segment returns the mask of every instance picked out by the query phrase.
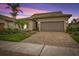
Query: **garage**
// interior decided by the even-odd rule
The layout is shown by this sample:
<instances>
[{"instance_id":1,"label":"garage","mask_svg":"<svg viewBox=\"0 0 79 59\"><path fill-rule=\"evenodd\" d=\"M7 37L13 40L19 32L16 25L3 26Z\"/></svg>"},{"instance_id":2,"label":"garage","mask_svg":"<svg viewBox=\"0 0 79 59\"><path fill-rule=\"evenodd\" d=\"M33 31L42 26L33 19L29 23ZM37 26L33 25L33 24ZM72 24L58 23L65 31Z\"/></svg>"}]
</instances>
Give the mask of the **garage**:
<instances>
[{"instance_id":1,"label":"garage","mask_svg":"<svg viewBox=\"0 0 79 59\"><path fill-rule=\"evenodd\" d=\"M66 32L66 31L68 24L68 19L73 15L71 14L65 14L61 11L56 11L58 12L52 12L44 13L36 14L32 15L31 19L33 19L36 23L37 26L36 27L37 31L48 32Z\"/></svg>"},{"instance_id":2,"label":"garage","mask_svg":"<svg viewBox=\"0 0 79 59\"><path fill-rule=\"evenodd\" d=\"M41 22L41 29L40 27L41 30L40 31L53 32L63 32L64 30L64 21L50 21L46 22Z\"/></svg>"}]
</instances>

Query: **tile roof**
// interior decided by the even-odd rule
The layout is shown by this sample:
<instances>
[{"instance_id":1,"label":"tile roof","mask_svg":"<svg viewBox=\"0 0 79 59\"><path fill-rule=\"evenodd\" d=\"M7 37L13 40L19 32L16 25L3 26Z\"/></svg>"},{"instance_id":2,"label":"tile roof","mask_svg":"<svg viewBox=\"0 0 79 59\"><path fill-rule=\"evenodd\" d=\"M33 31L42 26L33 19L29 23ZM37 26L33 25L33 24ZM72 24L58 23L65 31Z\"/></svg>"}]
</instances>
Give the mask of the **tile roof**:
<instances>
[{"instance_id":1,"label":"tile roof","mask_svg":"<svg viewBox=\"0 0 79 59\"><path fill-rule=\"evenodd\" d=\"M0 14L0 19L7 21L13 22L14 21L13 18L7 16L1 15Z\"/></svg>"},{"instance_id":2,"label":"tile roof","mask_svg":"<svg viewBox=\"0 0 79 59\"><path fill-rule=\"evenodd\" d=\"M71 14L64 14L60 11L55 11L57 12L51 12L45 13L35 14L30 17L33 18L41 18L54 17L61 17L65 16L69 17L73 15Z\"/></svg>"}]
</instances>

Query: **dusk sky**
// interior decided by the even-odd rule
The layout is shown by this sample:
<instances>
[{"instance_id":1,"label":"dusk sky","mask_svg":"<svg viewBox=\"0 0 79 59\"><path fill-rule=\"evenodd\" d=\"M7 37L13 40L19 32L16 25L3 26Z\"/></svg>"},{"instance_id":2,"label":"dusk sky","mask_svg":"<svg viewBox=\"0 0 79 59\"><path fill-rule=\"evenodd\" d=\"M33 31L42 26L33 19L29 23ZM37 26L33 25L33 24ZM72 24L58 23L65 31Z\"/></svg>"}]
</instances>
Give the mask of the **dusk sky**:
<instances>
[{"instance_id":1,"label":"dusk sky","mask_svg":"<svg viewBox=\"0 0 79 59\"><path fill-rule=\"evenodd\" d=\"M64 13L68 14L72 14L74 18L75 17L78 17L79 15L79 4L77 3L75 3L71 4L73 3L67 4L69 3L62 3L64 4L60 3L55 4L57 3L21 3L20 6L21 4L21 9L23 12L24 13L19 13L19 16L18 14L17 18L21 18L28 17L34 14L41 13L51 12L58 11L62 11ZM9 11L10 13L10 10L5 8L7 5L6 4L2 4L1 2L0 7L0 14L10 16Z\"/></svg>"}]
</instances>

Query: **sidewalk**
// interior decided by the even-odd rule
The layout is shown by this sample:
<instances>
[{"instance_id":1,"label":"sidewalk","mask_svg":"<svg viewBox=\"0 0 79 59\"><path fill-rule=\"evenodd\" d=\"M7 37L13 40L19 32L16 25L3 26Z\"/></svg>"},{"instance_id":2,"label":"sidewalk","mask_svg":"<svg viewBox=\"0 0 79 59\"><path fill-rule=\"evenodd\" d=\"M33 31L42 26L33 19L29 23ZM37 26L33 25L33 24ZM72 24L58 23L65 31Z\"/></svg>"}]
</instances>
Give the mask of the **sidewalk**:
<instances>
[{"instance_id":1,"label":"sidewalk","mask_svg":"<svg viewBox=\"0 0 79 59\"><path fill-rule=\"evenodd\" d=\"M36 44L29 43L15 42L1 41L0 42L0 55L4 55L8 56L6 55L12 56L10 55L17 56L22 56L20 55L25 56L79 56L79 49L75 48L59 47L55 46L44 45Z\"/></svg>"}]
</instances>

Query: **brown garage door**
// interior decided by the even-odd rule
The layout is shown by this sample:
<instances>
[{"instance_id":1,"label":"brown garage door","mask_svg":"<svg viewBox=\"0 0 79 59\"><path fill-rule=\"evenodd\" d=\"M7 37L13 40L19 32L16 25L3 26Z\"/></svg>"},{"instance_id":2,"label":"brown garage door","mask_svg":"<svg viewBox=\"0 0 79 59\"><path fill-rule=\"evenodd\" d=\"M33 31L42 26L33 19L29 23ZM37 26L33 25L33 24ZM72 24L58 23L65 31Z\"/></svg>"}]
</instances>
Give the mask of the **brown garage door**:
<instances>
[{"instance_id":1,"label":"brown garage door","mask_svg":"<svg viewBox=\"0 0 79 59\"><path fill-rule=\"evenodd\" d=\"M64 30L64 22L62 21L50 21L48 22L41 22L41 31L48 31L59 32L63 32Z\"/></svg>"}]
</instances>

